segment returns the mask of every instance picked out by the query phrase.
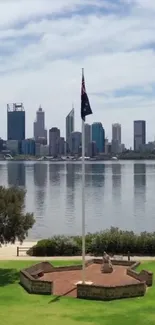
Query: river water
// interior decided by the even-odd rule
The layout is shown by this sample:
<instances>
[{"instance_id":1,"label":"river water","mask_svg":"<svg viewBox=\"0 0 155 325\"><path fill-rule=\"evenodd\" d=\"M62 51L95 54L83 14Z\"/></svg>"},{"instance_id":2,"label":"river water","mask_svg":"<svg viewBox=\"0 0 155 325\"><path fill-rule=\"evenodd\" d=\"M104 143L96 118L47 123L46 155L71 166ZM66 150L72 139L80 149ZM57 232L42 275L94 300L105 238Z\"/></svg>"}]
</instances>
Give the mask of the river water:
<instances>
[{"instance_id":1,"label":"river water","mask_svg":"<svg viewBox=\"0 0 155 325\"><path fill-rule=\"evenodd\" d=\"M109 228L112 226L134 231L138 233L142 231L155 231L155 161L108 161L104 163L93 162L86 162L85 205L86 203L86 232L93 232ZM69 163L33 162L11 162L0 162L0 184L7 186L21 186L27 190L26 199L26 210L29 212L34 212L36 222L33 228L29 233L29 239L33 240L50 237L51 235L58 234L72 235L81 233L81 197L82 193L81 188L82 184L81 166L81 162Z\"/></svg>"}]
</instances>

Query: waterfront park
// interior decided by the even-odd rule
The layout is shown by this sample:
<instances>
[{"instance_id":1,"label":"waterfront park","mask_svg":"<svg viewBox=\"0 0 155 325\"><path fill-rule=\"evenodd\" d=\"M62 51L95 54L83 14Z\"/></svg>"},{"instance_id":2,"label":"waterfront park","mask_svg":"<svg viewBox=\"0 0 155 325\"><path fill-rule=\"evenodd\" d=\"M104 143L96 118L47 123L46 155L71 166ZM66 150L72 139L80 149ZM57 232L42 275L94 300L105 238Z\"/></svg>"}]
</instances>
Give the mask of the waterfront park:
<instances>
[{"instance_id":1,"label":"waterfront park","mask_svg":"<svg viewBox=\"0 0 155 325\"><path fill-rule=\"evenodd\" d=\"M108 232L85 234L85 170L84 125L85 117L92 113L86 92L83 71L82 79L81 106L82 128L82 216L82 236L73 236L69 238L52 238L39 242L28 250L26 257L21 259L18 246L17 259L10 255L4 259L0 258L0 318L1 324L10 325L26 324L39 325L46 324L81 325L129 325L133 324L140 325L148 324L155 325L155 319L154 305L155 295L154 277L155 269L155 260L146 258L149 252L153 256L155 249L155 233L136 235L130 233L112 229ZM16 240L23 243L35 222L33 213L24 213L25 191L18 188L8 188L0 187L0 238L1 250L3 250L6 244L15 244ZM137 261L133 256L137 251L141 256L141 260ZM118 252L125 256L118 257Z\"/></svg>"},{"instance_id":2,"label":"waterfront park","mask_svg":"<svg viewBox=\"0 0 155 325\"><path fill-rule=\"evenodd\" d=\"M44 281L43 276L47 276L46 272L59 270L63 271L65 267L79 271L78 281L82 280L82 271L83 264L81 246L82 237L75 238L55 237L48 240L42 240L29 249L24 257L20 256L16 256L15 251L12 255L12 248L9 244L15 244L16 239L26 245L25 241L29 229L33 227L34 221L33 214L23 212L25 194L24 190L16 188L8 188L0 187L0 242L2 246L0 249L0 318L1 324L10 325L28 324L32 325L53 324L75 325L79 323L82 325L130 325L134 324L139 325L155 325L155 319L154 305L155 295L155 287L154 283L155 263L154 255L155 249L155 234L142 233L141 235L136 235L132 232L125 232L114 229L95 234L86 234L85 239L85 249L86 253L92 260L92 267L95 260L102 264L98 266L99 277L107 277L108 280L112 273L115 280L115 268L111 274L103 274L102 263L102 259L96 258L93 259L93 255L103 255L104 247L111 256L113 268L128 265L126 270L122 271L128 273L134 279L134 284L129 282L124 292L117 283L117 295L119 290L119 297L124 299L93 300L74 297L64 294L56 294L54 290L57 281L59 280L60 276L53 278L52 282L47 285L48 292L41 292L44 287ZM113 257L113 253L126 255L123 260L117 260L117 256ZM133 254L142 255L139 259L140 263L135 261ZM90 284L86 288L85 284L85 295L94 286ZM110 290L111 292L111 287L104 283L105 287L99 289ZM115 294L115 286L113 286L112 291L113 299ZM127 256L128 248L133 256ZM66 278L62 280L65 283L70 280ZM33 292L34 284L38 291ZM128 291L130 283L133 289ZM135 265L136 269L130 269ZM51 292L49 292L49 286L51 286ZM90 295L86 298L92 298Z\"/></svg>"},{"instance_id":3,"label":"waterfront park","mask_svg":"<svg viewBox=\"0 0 155 325\"><path fill-rule=\"evenodd\" d=\"M79 323L82 325L96 324L111 325L118 325L122 324L131 325L131 324L142 325L146 324L153 325L155 324L154 302L155 298L155 286L150 287L147 293L144 297L128 299L124 299L107 302L76 299L69 297L62 297L38 295L32 295L27 293L19 284L19 271L24 268L36 263L36 261L0 261L0 314L1 324L10 325L8 324L16 325L20 324L24 325L28 324L39 325L45 324L48 325L52 323L68 325L75 325ZM62 261L51 261L55 266L70 265L74 265L79 264L79 261L60 260ZM146 261L141 264L140 268L144 267L155 273L155 261Z\"/></svg>"},{"instance_id":4,"label":"waterfront park","mask_svg":"<svg viewBox=\"0 0 155 325\"><path fill-rule=\"evenodd\" d=\"M97 324L108 325L130 325L134 323L137 325L143 325L147 323L154 325L155 321L154 303L155 297L155 289L153 275L155 272L155 261L147 256L153 256L155 251L155 246L154 233L150 234L145 233L138 235L113 229L101 233L85 235L85 252L90 258L87 266L83 270L82 248L83 238L79 236L74 238L56 237L46 240L41 241L36 244L27 251L27 256L23 257L11 253L12 248L9 244L15 244L16 240L20 242L24 242L28 234L28 230L32 228L35 221L32 213L24 213L24 207L25 191L18 188L8 188L0 187L0 242L2 246L0 249L0 316L1 324L10 325L27 324L40 325L44 324L48 325L52 323L58 324L74 325L79 323L82 325ZM141 257L141 263L135 260L131 255L125 260L119 260L117 256L115 258L113 253L126 255L128 248L133 256L133 252L146 257ZM83 271L87 277L87 267L90 267L93 272L89 272L89 279L83 279ZM107 253L105 260L102 260L104 249L111 254L111 258ZM120 267L123 272L121 276L115 277L119 272ZM106 264L109 268L108 273L103 271ZM66 290L66 283L70 290L61 292L62 287ZM100 258L92 258L99 253ZM93 280L89 285L86 280ZM82 280L80 284L74 282ZM74 296L69 294L74 291ZM113 281L111 287L111 276ZM51 281L48 276L52 276ZM55 291L58 286L59 291ZM83 262L87 263L86 258ZM74 281L71 285L71 283L74 277ZM65 273L65 277L61 276Z\"/></svg>"}]
</instances>

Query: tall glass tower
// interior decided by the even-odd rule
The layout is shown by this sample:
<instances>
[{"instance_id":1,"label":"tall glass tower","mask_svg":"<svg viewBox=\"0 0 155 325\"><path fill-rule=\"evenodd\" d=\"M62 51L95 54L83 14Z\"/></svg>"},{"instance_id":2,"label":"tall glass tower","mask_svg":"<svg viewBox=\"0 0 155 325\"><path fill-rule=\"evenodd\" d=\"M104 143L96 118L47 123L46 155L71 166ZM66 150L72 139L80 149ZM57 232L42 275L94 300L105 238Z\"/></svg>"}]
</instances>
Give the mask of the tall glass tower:
<instances>
[{"instance_id":1,"label":"tall glass tower","mask_svg":"<svg viewBox=\"0 0 155 325\"><path fill-rule=\"evenodd\" d=\"M66 143L69 150L70 145L70 141L71 133L74 132L74 107L72 107L72 109L69 113L66 118Z\"/></svg>"},{"instance_id":2,"label":"tall glass tower","mask_svg":"<svg viewBox=\"0 0 155 325\"><path fill-rule=\"evenodd\" d=\"M141 146L144 145L145 145L146 141L146 121L144 120L137 120L135 121L134 122L134 149L135 151L139 151Z\"/></svg>"},{"instance_id":3,"label":"tall glass tower","mask_svg":"<svg viewBox=\"0 0 155 325\"><path fill-rule=\"evenodd\" d=\"M12 105L7 104L7 139L10 140L16 140L21 141L25 139L25 111L22 103L18 104L17 103L13 103Z\"/></svg>"},{"instance_id":4,"label":"tall glass tower","mask_svg":"<svg viewBox=\"0 0 155 325\"><path fill-rule=\"evenodd\" d=\"M104 129L102 125L102 123L98 122L92 124L92 141L96 143L96 145L98 153L103 153L105 150L105 133Z\"/></svg>"}]
</instances>

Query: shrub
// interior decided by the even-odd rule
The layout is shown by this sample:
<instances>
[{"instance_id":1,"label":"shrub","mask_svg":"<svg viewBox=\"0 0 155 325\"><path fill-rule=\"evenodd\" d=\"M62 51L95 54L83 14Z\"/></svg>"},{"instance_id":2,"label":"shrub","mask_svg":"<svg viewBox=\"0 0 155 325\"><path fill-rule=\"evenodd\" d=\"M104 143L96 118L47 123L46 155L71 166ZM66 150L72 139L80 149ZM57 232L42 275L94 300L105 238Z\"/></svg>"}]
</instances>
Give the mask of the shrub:
<instances>
[{"instance_id":1,"label":"shrub","mask_svg":"<svg viewBox=\"0 0 155 325\"><path fill-rule=\"evenodd\" d=\"M29 255L34 256L72 256L81 255L81 245L78 245L74 238L62 236L54 236L53 238L45 240L38 241L37 245L36 245L29 249L30 250L26 253Z\"/></svg>"},{"instance_id":2,"label":"shrub","mask_svg":"<svg viewBox=\"0 0 155 325\"><path fill-rule=\"evenodd\" d=\"M136 234L132 231L123 231L112 227L111 229L99 232L92 234L88 233L85 238L86 242L86 254L97 256L102 256L104 251L110 254L122 254L127 255L129 251L133 255L155 255L155 233L150 233L144 232L140 234ZM40 241L27 252L28 255L35 256L77 256L82 254L82 240L81 236L73 236L69 237L63 236L54 236L52 238Z\"/></svg>"}]
</instances>

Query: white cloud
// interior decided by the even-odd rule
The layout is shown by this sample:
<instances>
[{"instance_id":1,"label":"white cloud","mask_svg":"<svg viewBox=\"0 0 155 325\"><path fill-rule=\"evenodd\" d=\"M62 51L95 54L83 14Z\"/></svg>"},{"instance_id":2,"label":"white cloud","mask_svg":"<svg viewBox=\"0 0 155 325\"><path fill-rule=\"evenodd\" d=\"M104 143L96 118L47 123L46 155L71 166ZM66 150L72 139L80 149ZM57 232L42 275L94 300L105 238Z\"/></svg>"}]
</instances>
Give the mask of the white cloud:
<instances>
[{"instance_id":1,"label":"white cloud","mask_svg":"<svg viewBox=\"0 0 155 325\"><path fill-rule=\"evenodd\" d=\"M117 10L115 14L116 5L109 1L90 1L81 2L81 0L17 0L4 1L0 0L0 84L1 94L0 98L1 114L1 135L6 136L6 102L24 101L27 117L27 136L32 136L32 123L35 117L35 111L41 103L46 112L47 128L57 125L64 132L65 117L74 101L77 112L76 128L80 128L80 102L81 68L85 67L86 86L91 101L94 114L87 119L91 122L99 120L103 122L106 132L110 136L112 122L120 122L127 132L123 132L125 142L132 145L132 127L134 118L144 118L149 120L148 139L154 138L154 126L155 114L153 108L155 104L155 99L148 96L135 96L129 93L126 97L114 98L114 92L118 89L141 87L146 92L148 88L151 96L153 91L152 85L155 81L155 59L154 50L151 44L155 43L155 23L152 17L152 13L154 1L135 0L128 13L120 16ZM102 6L109 11L107 16L96 11L88 13L68 16L57 19L47 19L47 15L54 13L64 14L64 12L73 12L77 7L93 3L97 8ZM92 93L102 93L108 95L101 97L93 96ZM14 25L20 23L19 27L15 29ZM121 0L122 4L128 1Z\"/></svg>"}]
</instances>

